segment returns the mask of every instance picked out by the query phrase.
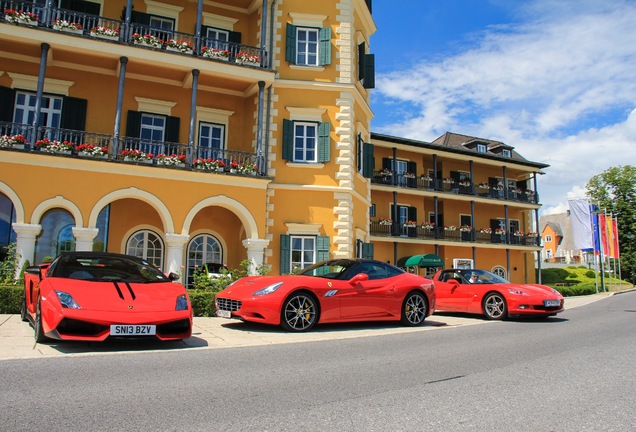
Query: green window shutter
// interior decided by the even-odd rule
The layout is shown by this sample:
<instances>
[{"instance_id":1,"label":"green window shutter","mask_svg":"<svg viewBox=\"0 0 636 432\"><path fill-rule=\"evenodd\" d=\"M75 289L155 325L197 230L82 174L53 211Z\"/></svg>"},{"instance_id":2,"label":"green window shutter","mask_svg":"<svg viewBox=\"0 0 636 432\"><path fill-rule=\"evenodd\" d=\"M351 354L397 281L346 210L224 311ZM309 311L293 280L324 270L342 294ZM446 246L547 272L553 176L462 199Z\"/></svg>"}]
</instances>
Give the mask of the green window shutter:
<instances>
[{"instance_id":1,"label":"green window shutter","mask_svg":"<svg viewBox=\"0 0 636 432\"><path fill-rule=\"evenodd\" d=\"M374 244L370 243L363 243L362 246L362 258L370 259L374 259Z\"/></svg>"},{"instance_id":2,"label":"green window shutter","mask_svg":"<svg viewBox=\"0 0 636 432\"><path fill-rule=\"evenodd\" d=\"M331 64L331 28L327 27L325 28L321 28L319 32L319 65L323 66Z\"/></svg>"},{"instance_id":3,"label":"green window shutter","mask_svg":"<svg viewBox=\"0 0 636 432\"><path fill-rule=\"evenodd\" d=\"M358 45L358 80L363 82L365 70L365 55L366 49L365 44L363 41L362 43Z\"/></svg>"},{"instance_id":4,"label":"green window shutter","mask_svg":"<svg viewBox=\"0 0 636 432\"><path fill-rule=\"evenodd\" d=\"M289 274L291 271L291 237L287 235L280 235L280 274Z\"/></svg>"},{"instance_id":5,"label":"green window shutter","mask_svg":"<svg viewBox=\"0 0 636 432\"><path fill-rule=\"evenodd\" d=\"M178 143L179 141L180 118L178 117L168 116L166 119L166 126L164 138L166 142Z\"/></svg>"},{"instance_id":6,"label":"green window shutter","mask_svg":"<svg viewBox=\"0 0 636 432\"><path fill-rule=\"evenodd\" d=\"M15 92L12 88L0 86L0 121L12 122L13 120L14 107L15 97Z\"/></svg>"},{"instance_id":7,"label":"green window shutter","mask_svg":"<svg viewBox=\"0 0 636 432\"><path fill-rule=\"evenodd\" d=\"M330 237L326 236L318 236L316 240L316 262L324 261L329 259L330 255Z\"/></svg>"},{"instance_id":8,"label":"green window shutter","mask_svg":"<svg viewBox=\"0 0 636 432\"><path fill-rule=\"evenodd\" d=\"M367 178L372 178L375 164L374 155L374 148L373 144L367 143L363 143L363 159L364 157L363 166L363 176Z\"/></svg>"},{"instance_id":9,"label":"green window shutter","mask_svg":"<svg viewBox=\"0 0 636 432\"><path fill-rule=\"evenodd\" d=\"M374 54L365 54L364 57L364 68L363 87L367 89L375 88L375 65Z\"/></svg>"},{"instance_id":10,"label":"green window shutter","mask_svg":"<svg viewBox=\"0 0 636 432\"><path fill-rule=\"evenodd\" d=\"M139 138L141 129L141 113L136 111L129 110L127 115L126 136L133 138Z\"/></svg>"},{"instance_id":11,"label":"green window shutter","mask_svg":"<svg viewBox=\"0 0 636 432\"><path fill-rule=\"evenodd\" d=\"M324 163L330 161L330 122L320 122L318 129L318 162Z\"/></svg>"},{"instance_id":12,"label":"green window shutter","mask_svg":"<svg viewBox=\"0 0 636 432\"><path fill-rule=\"evenodd\" d=\"M289 62L295 64L296 62L296 26L291 24L287 24L286 31L286 42L285 59Z\"/></svg>"},{"instance_id":13,"label":"green window shutter","mask_svg":"<svg viewBox=\"0 0 636 432\"><path fill-rule=\"evenodd\" d=\"M239 32L229 31L228 40L230 42L240 44L241 42L241 33Z\"/></svg>"},{"instance_id":14,"label":"green window shutter","mask_svg":"<svg viewBox=\"0 0 636 432\"><path fill-rule=\"evenodd\" d=\"M293 161L294 139L294 125L293 121L287 119L283 119L283 130L282 145L283 149L282 154L283 159L289 161Z\"/></svg>"},{"instance_id":15,"label":"green window shutter","mask_svg":"<svg viewBox=\"0 0 636 432\"><path fill-rule=\"evenodd\" d=\"M82 131L85 129L85 124L87 108L87 99L82 99L70 97L64 97L63 101L62 116L61 114L60 126L65 129L79 130Z\"/></svg>"}]
</instances>

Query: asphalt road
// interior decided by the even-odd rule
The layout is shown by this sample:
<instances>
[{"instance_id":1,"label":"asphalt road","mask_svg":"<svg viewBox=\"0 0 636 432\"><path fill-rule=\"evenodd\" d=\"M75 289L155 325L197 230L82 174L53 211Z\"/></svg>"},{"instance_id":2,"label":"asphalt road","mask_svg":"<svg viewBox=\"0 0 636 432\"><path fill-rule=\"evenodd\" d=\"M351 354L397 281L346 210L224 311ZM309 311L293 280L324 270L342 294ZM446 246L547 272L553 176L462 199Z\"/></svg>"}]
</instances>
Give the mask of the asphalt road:
<instances>
[{"instance_id":1,"label":"asphalt road","mask_svg":"<svg viewBox=\"0 0 636 432\"><path fill-rule=\"evenodd\" d=\"M134 353L101 356L55 357L1 361L0 430L93 431L109 430L144 431L461 431L636 431L636 335L636 291L614 296L564 312L555 318L496 322L484 325L442 328L437 331L413 332L363 338L225 349Z\"/></svg>"}]
</instances>

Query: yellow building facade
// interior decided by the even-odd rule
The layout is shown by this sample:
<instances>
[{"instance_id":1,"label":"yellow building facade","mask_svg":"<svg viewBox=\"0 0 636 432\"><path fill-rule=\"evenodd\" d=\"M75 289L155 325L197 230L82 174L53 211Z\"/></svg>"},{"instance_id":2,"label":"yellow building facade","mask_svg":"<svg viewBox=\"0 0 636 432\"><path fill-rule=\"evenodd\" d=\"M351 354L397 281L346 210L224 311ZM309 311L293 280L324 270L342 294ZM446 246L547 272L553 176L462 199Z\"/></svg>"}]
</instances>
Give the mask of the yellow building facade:
<instances>
[{"instance_id":1,"label":"yellow building facade","mask_svg":"<svg viewBox=\"0 0 636 432\"><path fill-rule=\"evenodd\" d=\"M146 258L166 271L180 272L189 284L196 268L210 261L236 268L246 259L252 263L251 271L267 265L273 274L287 273L326 258L373 257L397 263L403 256L432 252L442 257L448 267L454 258L471 258L483 268L504 268L511 278L534 280L531 255L539 248L526 238L518 242L509 232L526 232L539 205L533 176L544 166L497 153L508 146L489 142L485 153L473 151L472 144L456 150L443 143L424 143L371 134L370 92L375 84L371 38L376 29L369 0L340 0L317 2L302 0L58 0L3 2L0 23L0 247L16 242L21 262L38 262L68 250L98 250L132 254ZM492 220L504 221L509 237L481 239L474 231L455 237L438 229L444 224L462 225L470 217L470 225L489 227ZM489 183L488 195L453 188L443 177L465 180L466 174ZM434 237L402 227L412 213L419 223L438 220ZM405 176L409 168L419 176L430 173L435 187ZM532 200L519 200L515 191L521 184ZM506 183L501 195L493 179ZM381 173L385 168L394 172L390 181ZM389 225L380 225L379 217L395 220Z\"/></svg>"}]
</instances>

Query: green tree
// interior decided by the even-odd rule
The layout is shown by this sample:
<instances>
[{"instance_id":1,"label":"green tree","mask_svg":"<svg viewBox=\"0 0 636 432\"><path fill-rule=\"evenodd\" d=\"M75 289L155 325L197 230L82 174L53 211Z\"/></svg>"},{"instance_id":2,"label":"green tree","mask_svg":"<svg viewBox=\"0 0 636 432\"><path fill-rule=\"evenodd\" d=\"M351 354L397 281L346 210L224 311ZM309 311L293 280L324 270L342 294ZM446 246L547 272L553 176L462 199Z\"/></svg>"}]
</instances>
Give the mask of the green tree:
<instances>
[{"instance_id":1,"label":"green tree","mask_svg":"<svg viewBox=\"0 0 636 432\"><path fill-rule=\"evenodd\" d=\"M620 261L622 278L636 284L636 167L627 165L610 168L602 173L591 178L586 186L587 191L593 203L599 204L601 208L618 217L618 233L620 249Z\"/></svg>"}]
</instances>

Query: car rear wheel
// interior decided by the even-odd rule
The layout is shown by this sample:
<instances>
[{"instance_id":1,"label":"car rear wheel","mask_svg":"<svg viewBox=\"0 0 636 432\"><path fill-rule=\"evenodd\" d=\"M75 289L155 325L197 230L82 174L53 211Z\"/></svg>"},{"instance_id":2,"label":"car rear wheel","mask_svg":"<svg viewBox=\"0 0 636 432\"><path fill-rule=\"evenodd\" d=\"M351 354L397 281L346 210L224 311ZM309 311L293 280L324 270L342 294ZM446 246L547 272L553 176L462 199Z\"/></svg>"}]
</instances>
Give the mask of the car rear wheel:
<instances>
[{"instance_id":1,"label":"car rear wheel","mask_svg":"<svg viewBox=\"0 0 636 432\"><path fill-rule=\"evenodd\" d=\"M45 337L42 324L41 307L41 302L39 298L38 300L34 323L34 335L36 343L41 343L47 340L46 335Z\"/></svg>"},{"instance_id":2,"label":"car rear wheel","mask_svg":"<svg viewBox=\"0 0 636 432\"><path fill-rule=\"evenodd\" d=\"M494 293L490 293L484 298L483 305L483 309L485 314L488 319L493 320L501 320L507 317L507 307L506 302L502 295L496 292Z\"/></svg>"},{"instance_id":3,"label":"car rear wheel","mask_svg":"<svg viewBox=\"0 0 636 432\"><path fill-rule=\"evenodd\" d=\"M20 317L23 322L24 322L28 321L26 303L26 290L23 296L20 313Z\"/></svg>"},{"instance_id":4,"label":"car rear wheel","mask_svg":"<svg viewBox=\"0 0 636 432\"><path fill-rule=\"evenodd\" d=\"M408 326L417 326L423 323L427 315L428 308L426 299L424 294L418 291L415 291L408 294L404 300L402 307L401 318L401 324Z\"/></svg>"},{"instance_id":5,"label":"car rear wheel","mask_svg":"<svg viewBox=\"0 0 636 432\"><path fill-rule=\"evenodd\" d=\"M292 295L284 302L281 314L281 326L286 330L296 332L308 331L315 325L318 319L318 306L317 302L313 296L304 292L299 292Z\"/></svg>"}]
</instances>

